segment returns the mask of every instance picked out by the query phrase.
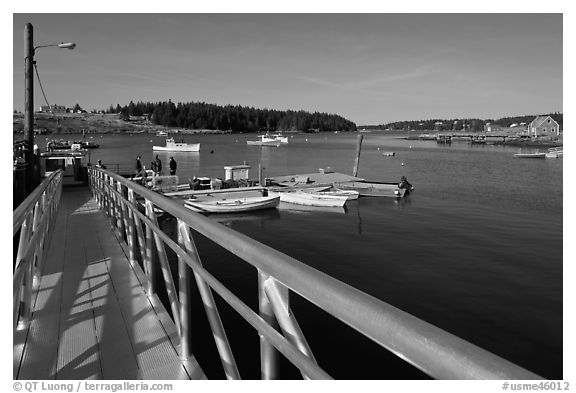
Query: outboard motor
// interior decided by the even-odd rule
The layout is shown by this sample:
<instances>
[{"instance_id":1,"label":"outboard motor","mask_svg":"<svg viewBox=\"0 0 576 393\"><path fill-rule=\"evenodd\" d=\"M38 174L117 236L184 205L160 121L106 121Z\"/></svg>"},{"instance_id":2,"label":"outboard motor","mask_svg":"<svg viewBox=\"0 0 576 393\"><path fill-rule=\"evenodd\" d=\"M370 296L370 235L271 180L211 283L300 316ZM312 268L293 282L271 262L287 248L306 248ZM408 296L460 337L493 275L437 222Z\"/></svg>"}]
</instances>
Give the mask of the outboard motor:
<instances>
[{"instance_id":1,"label":"outboard motor","mask_svg":"<svg viewBox=\"0 0 576 393\"><path fill-rule=\"evenodd\" d=\"M414 188L411 183L410 184L405 176L403 176L402 175L401 180L398 186L401 189L406 189L406 193L410 192L410 191L414 190Z\"/></svg>"}]
</instances>

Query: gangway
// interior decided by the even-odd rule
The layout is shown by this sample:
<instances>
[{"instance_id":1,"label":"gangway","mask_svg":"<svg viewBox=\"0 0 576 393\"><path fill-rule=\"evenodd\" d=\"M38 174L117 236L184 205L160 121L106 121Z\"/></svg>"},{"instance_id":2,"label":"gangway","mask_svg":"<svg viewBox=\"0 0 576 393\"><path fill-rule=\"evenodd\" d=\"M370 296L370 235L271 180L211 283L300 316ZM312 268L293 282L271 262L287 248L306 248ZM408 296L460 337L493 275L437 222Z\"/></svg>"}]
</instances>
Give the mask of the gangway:
<instances>
[{"instance_id":1,"label":"gangway","mask_svg":"<svg viewBox=\"0 0 576 393\"><path fill-rule=\"evenodd\" d=\"M289 256L185 208L174 201L109 171L98 168L89 168L90 191L87 187L62 188L62 172L53 173L14 211L13 234L20 238L13 276L14 379L202 379L206 377L192 351L191 314L192 284L197 284L226 379L240 379L241 375L213 296L214 292L258 332L260 339L260 366L262 379L278 378L278 352L283 355L300 370L304 379L338 379L325 372L317 362L290 305L290 292L295 293L435 379L542 379L535 374L325 274ZM251 309L204 267L194 241L199 233L257 269L259 310ZM170 238L158 225L157 211L177 218L177 239ZM167 248L178 256L178 292L168 262ZM155 282L161 274L164 282L170 314L160 302ZM373 379L390 379L394 375L375 375Z\"/></svg>"}]
</instances>

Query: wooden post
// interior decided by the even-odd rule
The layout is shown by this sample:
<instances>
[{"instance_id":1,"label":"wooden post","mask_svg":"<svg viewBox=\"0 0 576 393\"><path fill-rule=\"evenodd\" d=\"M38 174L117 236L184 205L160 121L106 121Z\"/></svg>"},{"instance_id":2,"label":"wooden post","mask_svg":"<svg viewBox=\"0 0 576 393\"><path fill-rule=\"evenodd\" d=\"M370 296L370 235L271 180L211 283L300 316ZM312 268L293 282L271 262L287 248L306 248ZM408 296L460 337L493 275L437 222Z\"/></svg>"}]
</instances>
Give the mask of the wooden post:
<instances>
[{"instance_id":1,"label":"wooden post","mask_svg":"<svg viewBox=\"0 0 576 393\"><path fill-rule=\"evenodd\" d=\"M359 133L357 141L356 154L355 162L353 172L353 176L356 177L357 175L359 164L361 148L363 137L363 135Z\"/></svg>"},{"instance_id":2,"label":"wooden post","mask_svg":"<svg viewBox=\"0 0 576 393\"><path fill-rule=\"evenodd\" d=\"M34 154L33 150L34 142L34 79L33 75L34 57L33 34L33 27L31 23L27 23L25 26L24 38L25 72L25 80L24 131L25 149L26 175L26 195L29 195L36 185L34 182Z\"/></svg>"},{"instance_id":3,"label":"wooden post","mask_svg":"<svg viewBox=\"0 0 576 393\"><path fill-rule=\"evenodd\" d=\"M263 175L262 169L262 165L263 164L259 163L259 186L261 187L265 186L262 175Z\"/></svg>"}]
</instances>

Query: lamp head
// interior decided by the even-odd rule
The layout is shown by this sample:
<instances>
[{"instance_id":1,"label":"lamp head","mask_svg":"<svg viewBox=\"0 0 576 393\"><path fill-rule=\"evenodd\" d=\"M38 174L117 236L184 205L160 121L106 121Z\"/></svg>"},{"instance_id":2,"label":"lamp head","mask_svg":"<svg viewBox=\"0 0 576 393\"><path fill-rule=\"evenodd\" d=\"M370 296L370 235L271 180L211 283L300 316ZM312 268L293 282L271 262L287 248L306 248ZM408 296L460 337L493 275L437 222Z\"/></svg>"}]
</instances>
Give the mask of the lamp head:
<instances>
[{"instance_id":1,"label":"lamp head","mask_svg":"<svg viewBox=\"0 0 576 393\"><path fill-rule=\"evenodd\" d=\"M59 48L67 49L71 50L75 48L76 44L74 43L63 43L63 42L59 44L58 45Z\"/></svg>"}]
</instances>

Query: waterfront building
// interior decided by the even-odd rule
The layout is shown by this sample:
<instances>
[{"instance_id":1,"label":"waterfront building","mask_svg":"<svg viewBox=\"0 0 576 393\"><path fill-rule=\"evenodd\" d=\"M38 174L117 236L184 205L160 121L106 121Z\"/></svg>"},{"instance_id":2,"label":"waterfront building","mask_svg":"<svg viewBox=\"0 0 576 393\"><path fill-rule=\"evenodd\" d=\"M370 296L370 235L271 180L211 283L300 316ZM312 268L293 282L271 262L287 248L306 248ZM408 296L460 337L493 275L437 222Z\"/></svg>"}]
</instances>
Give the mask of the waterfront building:
<instances>
[{"instance_id":1,"label":"waterfront building","mask_svg":"<svg viewBox=\"0 0 576 393\"><path fill-rule=\"evenodd\" d=\"M537 116L528 126L528 132L530 135L537 136L548 135L553 134L560 135L560 127L558 123L550 116Z\"/></svg>"},{"instance_id":2,"label":"waterfront building","mask_svg":"<svg viewBox=\"0 0 576 393\"><path fill-rule=\"evenodd\" d=\"M66 111L66 107L62 105L41 105L39 109L39 112L48 113L52 112L53 113L65 113Z\"/></svg>"}]
</instances>

